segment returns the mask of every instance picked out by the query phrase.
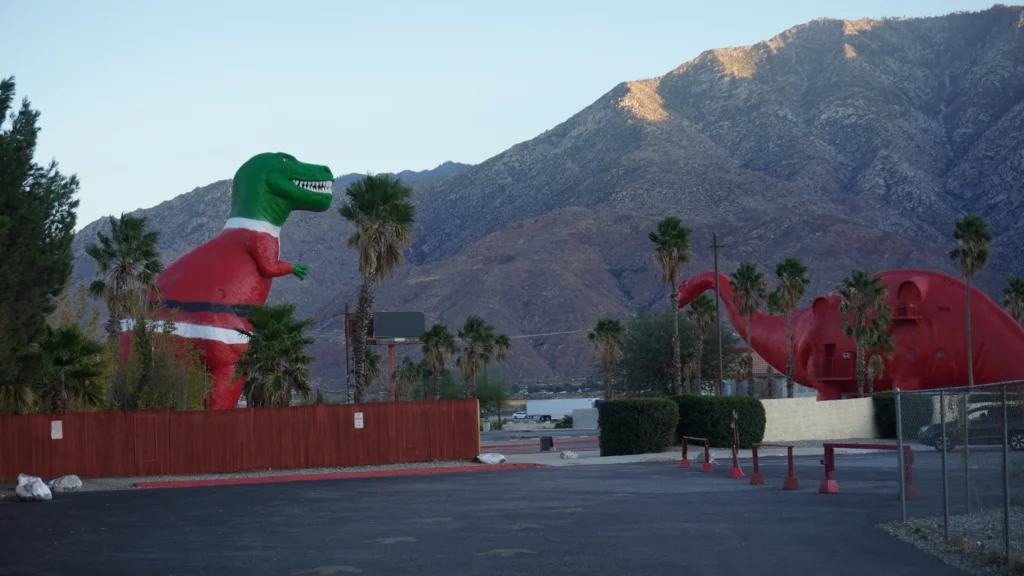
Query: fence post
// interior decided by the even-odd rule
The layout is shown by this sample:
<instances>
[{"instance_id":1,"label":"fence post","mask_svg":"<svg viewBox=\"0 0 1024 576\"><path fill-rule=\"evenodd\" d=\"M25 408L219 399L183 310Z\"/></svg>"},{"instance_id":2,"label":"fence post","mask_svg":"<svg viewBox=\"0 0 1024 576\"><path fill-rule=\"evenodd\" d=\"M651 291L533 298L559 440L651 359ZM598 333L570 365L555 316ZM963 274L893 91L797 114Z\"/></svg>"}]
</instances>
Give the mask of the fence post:
<instances>
[{"instance_id":1,"label":"fence post","mask_svg":"<svg viewBox=\"0 0 1024 576\"><path fill-rule=\"evenodd\" d=\"M903 442L902 423L901 400L901 392L898 386L894 389L895 395L895 403L897 430L897 439L898 445L897 449L898 455L898 464L900 473L899 492L901 508L902 521L906 524L907 520L906 506L905 467L903 450L904 446Z\"/></svg>"},{"instance_id":2,"label":"fence post","mask_svg":"<svg viewBox=\"0 0 1024 576\"><path fill-rule=\"evenodd\" d=\"M966 508L966 514L971 514L971 486L970 463L970 450L969 443L970 439L969 430L969 415L970 387L963 395L963 407L961 425L963 427L964 459L965 492L966 498L965 504Z\"/></svg>"},{"instance_id":3,"label":"fence post","mask_svg":"<svg viewBox=\"0 0 1024 576\"><path fill-rule=\"evenodd\" d=\"M1010 503L1009 480L1008 457L1008 444L1009 440L1008 427L1007 385L1002 385L1002 433L1003 437L1002 448L1002 463L1003 513L1004 547L1006 563L1009 567L1011 561L1010 538Z\"/></svg>"},{"instance_id":4,"label":"fence post","mask_svg":"<svg viewBox=\"0 0 1024 576\"><path fill-rule=\"evenodd\" d=\"M947 457L947 450L948 444L947 440L946 419L945 396L944 390L940 389L940 422L942 434L941 440L942 444L941 454L942 476L943 510L944 528L944 536L947 541L949 538L949 513L948 490Z\"/></svg>"}]
</instances>

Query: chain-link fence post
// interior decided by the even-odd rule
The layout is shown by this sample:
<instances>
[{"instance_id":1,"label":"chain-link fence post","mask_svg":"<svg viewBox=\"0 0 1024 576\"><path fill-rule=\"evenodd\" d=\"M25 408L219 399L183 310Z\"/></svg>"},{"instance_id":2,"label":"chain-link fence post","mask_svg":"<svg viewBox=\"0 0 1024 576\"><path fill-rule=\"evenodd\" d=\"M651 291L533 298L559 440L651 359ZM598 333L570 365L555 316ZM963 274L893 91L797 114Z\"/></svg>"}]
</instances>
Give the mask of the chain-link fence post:
<instances>
[{"instance_id":1,"label":"chain-link fence post","mask_svg":"<svg viewBox=\"0 0 1024 576\"><path fill-rule=\"evenodd\" d=\"M944 538L949 540L949 509L948 486L947 456L948 446L946 416L945 391L940 389L940 415L941 437L941 463L942 485L943 508Z\"/></svg>"},{"instance_id":2,"label":"chain-link fence post","mask_svg":"<svg viewBox=\"0 0 1024 576\"><path fill-rule=\"evenodd\" d=\"M965 491L966 498L965 503L966 508L965 513L969 515L972 513L971 499L970 448L969 440L970 436L969 416L970 394L971 389L970 386L963 395L961 424L962 428L960 433L963 443L964 467Z\"/></svg>"},{"instance_id":3,"label":"chain-link fence post","mask_svg":"<svg viewBox=\"0 0 1024 576\"><path fill-rule=\"evenodd\" d=\"M907 522L906 491L905 484L906 480L905 476L904 457L903 430L901 403L901 392L899 387L894 388L895 396L896 425L897 441L898 464L900 473L899 492L902 520L903 524Z\"/></svg>"},{"instance_id":4,"label":"chain-link fence post","mask_svg":"<svg viewBox=\"0 0 1024 576\"><path fill-rule=\"evenodd\" d=\"M1003 511L1004 548L1007 565L1011 564L1010 533L1010 500L1009 477L1008 455L1009 441L1009 424L1007 400L1008 386L1004 385L1001 391L1002 427L1002 477L1003 499Z\"/></svg>"}]
</instances>

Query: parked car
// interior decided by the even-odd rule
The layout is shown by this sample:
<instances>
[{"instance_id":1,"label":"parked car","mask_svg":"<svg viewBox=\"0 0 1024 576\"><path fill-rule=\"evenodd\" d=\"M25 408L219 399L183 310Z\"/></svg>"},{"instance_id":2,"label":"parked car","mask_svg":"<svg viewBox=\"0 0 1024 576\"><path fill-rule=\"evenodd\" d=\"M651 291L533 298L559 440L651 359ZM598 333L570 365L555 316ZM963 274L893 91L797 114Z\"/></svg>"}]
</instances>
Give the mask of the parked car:
<instances>
[{"instance_id":1,"label":"parked car","mask_svg":"<svg viewBox=\"0 0 1024 576\"><path fill-rule=\"evenodd\" d=\"M968 437L971 445L1001 445L1003 441L1003 422L1001 405L990 405L971 409L968 415ZM1018 406L1008 412L1008 443L1010 448L1016 451L1024 450L1024 414ZM921 427L918 434L918 443L943 450L942 424L930 424ZM958 419L946 422L945 450L949 451L963 443L961 423Z\"/></svg>"},{"instance_id":2,"label":"parked car","mask_svg":"<svg viewBox=\"0 0 1024 576\"><path fill-rule=\"evenodd\" d=\"M526 412L520 411L521 412L517 412L513 413L512 418L515 420L523 420L528 418L528 416Z\"/></svg>"}]
</instances>

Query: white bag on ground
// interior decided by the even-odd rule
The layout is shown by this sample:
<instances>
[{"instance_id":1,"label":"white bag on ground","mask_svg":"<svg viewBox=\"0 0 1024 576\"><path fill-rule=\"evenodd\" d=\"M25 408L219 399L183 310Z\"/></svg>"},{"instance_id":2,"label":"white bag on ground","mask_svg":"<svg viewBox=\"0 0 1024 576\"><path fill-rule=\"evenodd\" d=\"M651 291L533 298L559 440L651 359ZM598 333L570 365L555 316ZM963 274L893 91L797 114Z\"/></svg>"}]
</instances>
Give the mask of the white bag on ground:
<instances>
[{"instance_id":1,"label":"white bag on ground","mask_svg":"<svg viewBox=\"0 0 1024 576\"><path fill-rule=\"evenodd\" d=\"M506 462L506 459L503 455L495 453L485 453L480 455L475 459L478 461L485 464L501 464Z\"/></svg>"},{"instance_id":2,"label":"white bag on ground","mask_svg":"<svg viewBox=\"0 0 1024 576\"><path fill-rule=\"evenodd\" d=\"M19 473L18 480L18 484L15 490L17 497L23 501L46 501L52 499L52 494L50 490L42 480L41 478Z\"/></svg>"},{"instance_id":3,"label":"white bag on ground","mask_svg":"<svg viewBox=\"0 0 1024 576\"><path fill-rule=\"evenodd\" d=\"M562 459L578 459L578 453L570 450L566 450L561 452L560 457Z\"/></svg>"},{"instance_id":4,"label":"white bag on ground","mask_svg":"<svg viewBox=\"0 0 1024 576\"><path fill-rule=\"evenodd\" d=\"M58 493L73 492L77 491L82 485L82 481L77 475L71 474L72 475L67 475L51 480L48 484L51 490Z\"/></svg>"}]
</instances>

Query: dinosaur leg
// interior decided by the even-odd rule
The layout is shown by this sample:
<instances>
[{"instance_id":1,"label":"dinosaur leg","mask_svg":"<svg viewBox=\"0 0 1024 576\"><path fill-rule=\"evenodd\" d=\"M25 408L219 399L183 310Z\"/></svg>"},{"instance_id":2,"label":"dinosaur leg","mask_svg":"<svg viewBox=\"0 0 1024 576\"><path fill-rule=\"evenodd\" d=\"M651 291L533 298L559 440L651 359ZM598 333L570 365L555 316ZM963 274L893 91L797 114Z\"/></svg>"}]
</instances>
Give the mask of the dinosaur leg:
<instances>
[{"instance_id":1,"label":"dinosaur leg","mask_svg":"<svg viewBox=\"0 0 1024 576\"><path fill-rule=\"evenodd\" d=\"M819 383L817 386L817 401L837 400L841 399L841 389L837 386L832 386Z\"/></svg>"},{"instance_id":2,"label":"dinosaur leg","mask_svg":"<svg viewBox=\"0 0 1024 576\"><path fill-rule=\"evenodd\" d=\"M244 378L235 378L235 364L247 347L243 345L233 345L211 340L196 340L196 345L204 350L203 360L206 365L212 379L212 393L209 408L216 410L231 409L235 408L245 382Z\"/></svg>"}]
</instances>

